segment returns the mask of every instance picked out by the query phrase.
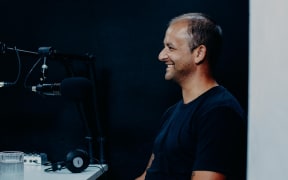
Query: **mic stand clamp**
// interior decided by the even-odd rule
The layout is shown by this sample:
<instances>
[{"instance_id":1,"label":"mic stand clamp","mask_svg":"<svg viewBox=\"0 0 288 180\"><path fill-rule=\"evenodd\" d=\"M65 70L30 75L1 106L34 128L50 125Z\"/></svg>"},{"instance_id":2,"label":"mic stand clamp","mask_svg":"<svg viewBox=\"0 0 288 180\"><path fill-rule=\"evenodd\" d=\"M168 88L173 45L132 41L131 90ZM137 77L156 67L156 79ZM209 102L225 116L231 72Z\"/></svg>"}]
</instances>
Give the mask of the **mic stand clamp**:
<instances>
[{"instance_id":1,"label":"mic stand clamp","mask_svg":"<svg viewBox=\"0 0 288 180\"><path fill-rule=\"evenodd\" d=\"M39 47L38 50L38 54L42 56L47 56L45 57L52 55L53 52L54 54L54 49L51 47Z\"/></svg>"}]
</instances>

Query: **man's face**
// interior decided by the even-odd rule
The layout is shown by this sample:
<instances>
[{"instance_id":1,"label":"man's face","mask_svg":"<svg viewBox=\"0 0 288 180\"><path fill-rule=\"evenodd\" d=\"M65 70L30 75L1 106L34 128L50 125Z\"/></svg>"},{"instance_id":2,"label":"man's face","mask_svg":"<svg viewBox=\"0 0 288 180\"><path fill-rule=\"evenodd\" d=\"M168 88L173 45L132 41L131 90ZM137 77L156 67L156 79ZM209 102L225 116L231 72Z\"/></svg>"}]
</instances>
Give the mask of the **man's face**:
<instances>
[{"instance_id":1,"label":"man's face","mask_svg":"<svg viewBox=\"0 0 288 180\"><path fill-rule=\"evenodd\" d=\"M189 75L193 72L195 68L195 64L193 62L193 54L190 50L188 42L189 38L189 36L187 32L187 23L182 21L173 24L169 26L166 32L164 40L164 46L163 50L159 53L158 59L163 62L167 65L165 77L166 80L174 80L178 83L182 81Z\"/></svg>"}]
</instances>

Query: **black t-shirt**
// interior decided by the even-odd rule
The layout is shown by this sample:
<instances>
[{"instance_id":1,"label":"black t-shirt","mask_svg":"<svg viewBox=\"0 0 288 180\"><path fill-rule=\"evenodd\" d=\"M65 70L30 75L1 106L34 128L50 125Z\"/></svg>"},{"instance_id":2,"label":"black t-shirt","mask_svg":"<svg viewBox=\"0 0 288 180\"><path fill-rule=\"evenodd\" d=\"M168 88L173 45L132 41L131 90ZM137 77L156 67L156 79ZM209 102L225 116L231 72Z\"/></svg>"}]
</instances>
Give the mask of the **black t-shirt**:
<instances>
[{"instance_id":1,"label":"black t-shirt","mask_svg":"<svg viewBox=\"0 0 288 180\"><path fill-rule=\"evenodd\" d=\"M241 107L233 95L220 85L209 90L188 104L183 104L182 100L169 108L163 115L163 124L155 140L153 149L154 157L153 163L147 171L145 180L191 180L192 171L198 170L202 170L218 172L224 174L228 180L241 180L246 178L246 139L247 134L246 125L246 116Z\"/></svg>"}]
</instances>

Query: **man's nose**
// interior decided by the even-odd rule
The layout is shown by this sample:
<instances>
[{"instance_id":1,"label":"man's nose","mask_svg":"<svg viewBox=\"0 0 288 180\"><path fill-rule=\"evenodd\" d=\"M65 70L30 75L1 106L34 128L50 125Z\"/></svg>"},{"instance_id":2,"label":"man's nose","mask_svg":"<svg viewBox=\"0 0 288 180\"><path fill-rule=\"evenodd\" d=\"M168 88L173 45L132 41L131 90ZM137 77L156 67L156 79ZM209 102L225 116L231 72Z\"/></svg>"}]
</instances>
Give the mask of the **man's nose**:
<instances>
[{"instance_id":1,"label":"man's nose","mask_svg":"<svg viewBox=\"0 0 288 180\"><path fill-rule=\"evenodd\" d=\"M164 47L160 52L158 56L159 61L165 61L165 58L166 60L168 56L167 55L166 50Z\"/></svg>"}]
</instances>

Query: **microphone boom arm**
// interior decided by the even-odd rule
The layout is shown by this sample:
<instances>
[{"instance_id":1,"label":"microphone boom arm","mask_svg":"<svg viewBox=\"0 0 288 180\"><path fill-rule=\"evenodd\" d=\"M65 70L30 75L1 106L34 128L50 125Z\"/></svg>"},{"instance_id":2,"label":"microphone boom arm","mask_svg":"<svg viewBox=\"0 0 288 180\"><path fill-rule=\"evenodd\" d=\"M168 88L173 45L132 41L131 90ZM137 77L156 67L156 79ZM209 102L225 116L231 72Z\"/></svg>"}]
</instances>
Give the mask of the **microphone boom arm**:
<instances>
[{"instance_id":1,"label":"microphone boom arm","mask_svg":"<svg viewBox=\"0 0 288 180\"><path fill-rule=\"evenodd\" d=\"M65 60L73 60L86 61L88 62L93 61L95 60L95 56L91 54L87 53L83 55L66 53L62 53L58 52L54 49L51 47L39 47L37 52L25 50L20 49L16 48L7 47L5 43L2 43L0 40L0 53L6 54L8 51L17 51L25 54L32 55L39 55L46 56L52 60L60 60L58 61Z\"/></svg>"}]
</instances>

